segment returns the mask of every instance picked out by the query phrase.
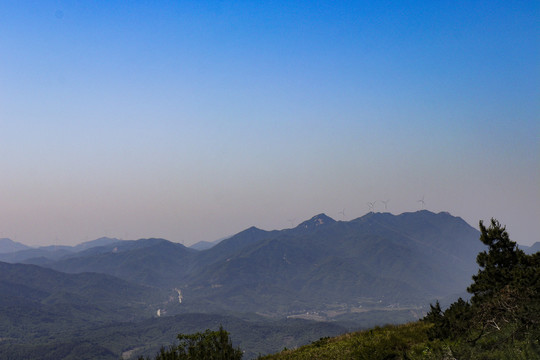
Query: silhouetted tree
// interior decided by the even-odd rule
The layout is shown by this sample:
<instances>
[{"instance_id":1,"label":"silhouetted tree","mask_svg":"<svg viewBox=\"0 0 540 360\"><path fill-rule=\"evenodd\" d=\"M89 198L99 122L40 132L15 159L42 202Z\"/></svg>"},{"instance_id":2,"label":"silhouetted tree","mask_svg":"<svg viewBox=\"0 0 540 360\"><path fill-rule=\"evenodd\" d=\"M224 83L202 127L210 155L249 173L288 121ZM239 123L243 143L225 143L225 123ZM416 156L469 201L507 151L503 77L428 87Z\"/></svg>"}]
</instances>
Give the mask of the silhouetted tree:
<instances>
[{"instance_id":1,"label":"silhouetted tree","mask_svg":"<svg viewBox=\"0 0 540 360\"><path fill-rule=\"evenodd\" d=\"M489 247L486 251L480 252L477 256L477 262L481 269L473 277L474 281L467 290L473 295L472 302L481 302L484 298L489 297L501 290L515 279L516 272L524 263L525 255L523 251L517 248L516 242L511 241L505 227L500 225L497 220L491 218L491 226L487 229L480 220L479 225L481 233L480 241Z\"/></svg>"},{"instance_id":2,"label":"silhouetted tree","mask_svg":"<svg viewBox=\"0 0 540 360\"><path fill-rule=\"evenodd\" d=\"M517 247L516 243L511 241L505 227L500 225L498 221L491 219L491 225L487 228L480 221L481 241L487 246L487 250L479 253L477 257L477 262L480 268L477 274L473 276L473 282L467 290L473 295L470 304L460 299L443 312L438 302L430 310L424 320L435 324L428 332L430 339L455 340L450 347L457 358L490 358L510 357L531 358L529 354L539 354L536 358L540 358L540 251L532 255L527 255Z\"/></svg>"}]
</instances>

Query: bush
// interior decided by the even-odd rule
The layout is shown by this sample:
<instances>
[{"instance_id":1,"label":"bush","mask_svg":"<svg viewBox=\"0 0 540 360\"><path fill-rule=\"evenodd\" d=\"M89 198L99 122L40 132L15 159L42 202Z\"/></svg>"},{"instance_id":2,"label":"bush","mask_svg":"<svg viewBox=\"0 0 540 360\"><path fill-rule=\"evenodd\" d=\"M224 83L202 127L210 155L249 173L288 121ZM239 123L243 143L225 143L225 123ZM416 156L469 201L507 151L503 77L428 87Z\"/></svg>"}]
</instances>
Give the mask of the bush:
<instances>
[{"instance_id":1,"label":"bush","mask_svg":"<svg viewBox=\"0 0 540 360\"><path fill-rule=\"evenodd\" d=\"M239 348L234 348L228 334L221 325L218 331L212 331L208 329L204 332L200 332L193 334L179 334L177 337L180 343L176 346L172 346L168 349L162 348L155 358L155 360L238 360L242 359L243 353ZM144 360L141 356L138 360Z\"/></svg>"}]
</instances>

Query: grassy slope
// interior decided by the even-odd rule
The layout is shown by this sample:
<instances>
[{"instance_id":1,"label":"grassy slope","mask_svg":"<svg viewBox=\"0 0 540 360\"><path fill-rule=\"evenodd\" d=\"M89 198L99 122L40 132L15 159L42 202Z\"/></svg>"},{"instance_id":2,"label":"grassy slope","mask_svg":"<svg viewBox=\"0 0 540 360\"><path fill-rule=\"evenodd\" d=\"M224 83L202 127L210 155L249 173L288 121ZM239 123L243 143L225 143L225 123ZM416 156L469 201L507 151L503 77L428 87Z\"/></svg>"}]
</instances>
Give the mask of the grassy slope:
<instances>
[{"instance_id":1,"label":"grassy slope","mask_svg":"<svg viewBox=\"0 0 540 360\"><path fill-rule=\"evenodd\" d=\"M323 339L294 350L285 350L278 354L268 356L261 358L267 360L290 360L343 359L421 359L429 358L430 350L426 331L431 325L421 322L416 322L397 326L390 325L369 330L346 334L338 337Z\"/></svg>"},{"instance_id":2,"label":"grassy slope","mask_svg":"<svg viewBox=\"0 0 540 360\"><path fill-rule=\"evenodd\" d=\"M321 339L313 343L294 350L285 350L280 353L259 358L263 360L315 360L319 359L338 360L352 359L359 360L403 360L438 359L513 360L531 360L540 359L540 346L539 341L523 340L508 341L506 335L508 329L504 328L493 336L487 336L474 345L464 337L453 340L443 339L428 340L428 329L434 325L420 321L398 326L390 325L369 330L346 334L338 337Z\"/></svg>"}]
</instances>

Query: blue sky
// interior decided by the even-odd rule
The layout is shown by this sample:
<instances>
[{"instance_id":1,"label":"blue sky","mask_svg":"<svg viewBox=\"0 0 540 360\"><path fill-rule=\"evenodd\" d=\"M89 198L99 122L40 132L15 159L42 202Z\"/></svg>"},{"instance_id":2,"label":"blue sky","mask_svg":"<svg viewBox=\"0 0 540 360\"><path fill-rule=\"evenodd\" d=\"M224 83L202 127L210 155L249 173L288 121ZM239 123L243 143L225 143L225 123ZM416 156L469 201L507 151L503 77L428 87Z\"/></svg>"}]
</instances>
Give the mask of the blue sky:
<instances>
[{"instance_id":1,"label":"blue sky","mask_svg":"<svg viewBox=\"0 0 540 360\"><path fill-rule=\"evenodd\" d=\"M215 1L200 2L100 1L7 1L0 4L0 235L31 245L72 244L106 235L131 239L154 236L188 244L233 234L253 225L266 229L285 228L323 211L333 218L350 220L368 212L367 201L377 201L375 211L385 210L381 200L390 199L387 210L396 213L421 209L418 200L424 196L427 210L451 212L476 227L478 220L494 217L507 226L512 238L526 245L540 240L536 228L540 215L540 3L532 1L440 2L295 1L291 2Z\"/></svg>"}]
</instances>

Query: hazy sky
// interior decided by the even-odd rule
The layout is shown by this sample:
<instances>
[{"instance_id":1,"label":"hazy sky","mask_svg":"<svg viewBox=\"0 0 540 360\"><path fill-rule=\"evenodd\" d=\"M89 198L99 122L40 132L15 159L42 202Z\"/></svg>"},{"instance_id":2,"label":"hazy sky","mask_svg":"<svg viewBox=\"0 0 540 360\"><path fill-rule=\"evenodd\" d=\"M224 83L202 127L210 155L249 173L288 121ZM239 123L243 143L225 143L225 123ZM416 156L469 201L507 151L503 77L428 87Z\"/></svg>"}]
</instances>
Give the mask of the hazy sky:
<instances>
[{"instance_id":1,"label":"hazy sky","mask_svg":"<svg viewBox=\"0 0 540 360\"><path fill-rule=\"evenodd\" d=\"M338 220L358 218L368 211L367 202L376 201L375 211L385 211L381 200L389 199L388 212L397 213L420 210L423 195L428 211L448 211L477 227L478 220L494 217L507 226L511 237L524 245L540 240L540 2L528 1L47 1L4 0L0 2L0 235L30 245L73 244L103 236L124 238L161 237L188 245L201 240L215 240L253 225L265 229L283 229L322 212Z\"/></svg>"}]
</instances>

